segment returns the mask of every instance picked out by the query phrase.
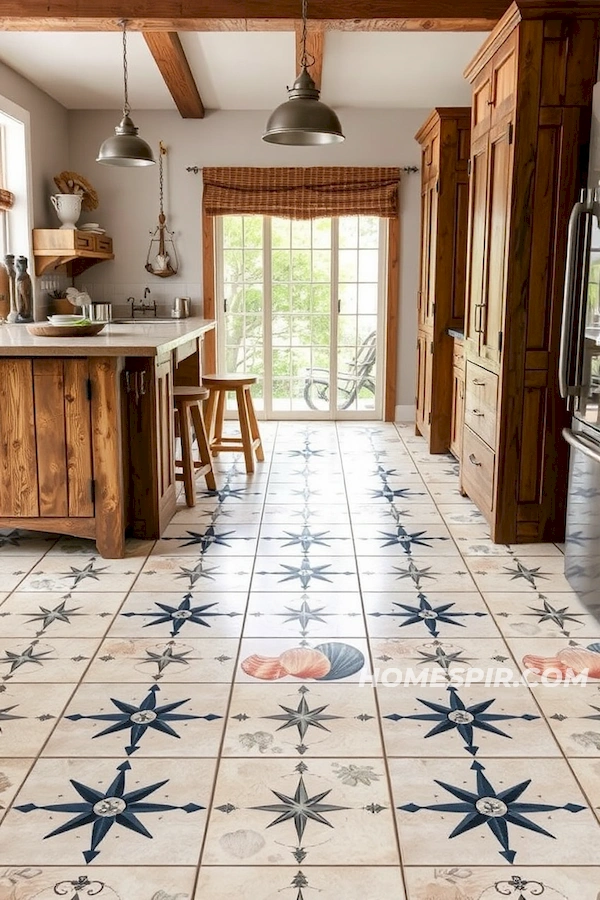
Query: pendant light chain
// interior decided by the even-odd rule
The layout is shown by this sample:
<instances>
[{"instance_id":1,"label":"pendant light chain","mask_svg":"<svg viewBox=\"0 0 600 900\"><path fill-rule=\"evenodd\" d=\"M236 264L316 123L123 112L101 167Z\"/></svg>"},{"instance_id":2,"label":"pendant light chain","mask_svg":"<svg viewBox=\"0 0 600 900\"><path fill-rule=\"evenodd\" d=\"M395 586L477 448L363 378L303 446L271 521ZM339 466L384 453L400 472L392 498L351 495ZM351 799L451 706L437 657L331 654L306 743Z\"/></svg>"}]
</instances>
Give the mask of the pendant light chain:
<instances>
[{"instance_id":1,"label":"pendant light chain","mask_svg":"<svg viewBox=\"0 0 600 900\"><path fill-rule=\"evenodd\" d=\"M302 54L300 62L302 68L308 68L308 56L306 48L307 40L307 0L302 0Z\"/></svg>"},{"instance_id":2,"label":"pendant light chain","mask_svg":"<svg viewBox=\"0 0 600 900\"><path fill-rule=\"evenodd\" d=\"M126 23L126 20L122 20L123 34L122 38L123 42L123 68L124 90L124 100L123 111L124 115L129 115L131 110L128 99L128 78L127 55Z\"/></svg>"},{"instance_id":3,"label":"pendant light chain","mask_svg":"<svg viewBox=\"0 0 600 900\"><path fill-rule=\"evenodd\" d=\"M164 186L163 171L163 156L167 153L166 149L161 141L159 144L159 208L160 216L164 216L163 207Z\"/></svg>"}]
</instances>

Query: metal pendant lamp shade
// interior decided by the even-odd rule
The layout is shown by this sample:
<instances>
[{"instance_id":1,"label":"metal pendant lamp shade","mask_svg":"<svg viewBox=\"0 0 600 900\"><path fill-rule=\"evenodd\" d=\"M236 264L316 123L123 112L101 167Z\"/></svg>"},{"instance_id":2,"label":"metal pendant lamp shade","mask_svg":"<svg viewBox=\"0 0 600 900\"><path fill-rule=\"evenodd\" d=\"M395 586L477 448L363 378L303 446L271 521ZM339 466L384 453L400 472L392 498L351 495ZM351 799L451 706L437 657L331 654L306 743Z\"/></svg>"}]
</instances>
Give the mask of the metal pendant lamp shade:
<instances>
[{"instance_id":1,"label":"metal pendant lamp shade","mask_svg":"<svg viewBox=\"0 0 600 900\"><path fill-rule=\"evenodd\" d=\"M147 142L138 136L138 129L130 118L130 108L128 100L126 40L126 23L123 21L123 59L124 95L123 116L121 122L115 128L115 135L106 139L102 144L96 161L100 164L123 167L136 167L147 166L155 164L154 156L151 148Z\"/></svg>"},{"instance_id":2,"label":"metal pendant lamp shade","mask_svg":"<svg viewBox=\"0 0 600 900\"><path fill-rule=\"evenodd\" d=\"M336 113L319 99L320 93L308 70L315 60L307 51L307 0L302 0L302 51L300 61L301 70L292 88L288 88L288 100L276 108L270 116L262 139L269 143L284 145L311 146L338 143L344 140L340 122Z\"/></svg>"},{"instance_id":3,"label":"metal pendant lamp shade","mask_svg":"<svg viewBox=\"0 0 600 900\"><path fill-rule=\"evenodd\" d=\"M288 89L288 100L276 108L269 118L263 140L274 144L308 146L338 143L344 140L340 122L336 113L319 99L320 93L304 64L302 69L292 88Z\"/></svg>"}]
</instances>

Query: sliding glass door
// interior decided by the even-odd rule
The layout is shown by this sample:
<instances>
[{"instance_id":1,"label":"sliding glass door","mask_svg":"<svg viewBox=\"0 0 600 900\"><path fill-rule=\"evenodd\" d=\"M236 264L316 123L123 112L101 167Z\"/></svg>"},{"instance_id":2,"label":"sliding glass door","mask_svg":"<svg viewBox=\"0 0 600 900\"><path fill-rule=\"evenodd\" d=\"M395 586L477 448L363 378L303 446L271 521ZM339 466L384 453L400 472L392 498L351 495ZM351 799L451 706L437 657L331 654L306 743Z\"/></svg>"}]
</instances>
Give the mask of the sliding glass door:
<instances>
[{"instance_id":1,"label":"sliding glass door","mask_svg":"<svg viewBox=\"0 0 600 900\"><path fill-rule=\"evenodd\" d=\"M383 332L386 273L385 268L387 231L385 219L364 216L307 220L294 220L255 216L226 216L217 218L217 288L222 302L218 305L220 366L229 372L246 371L256 375L260 381L254 395L256 406L269 418L380 418Z\"/></svg>"}]
</instances>

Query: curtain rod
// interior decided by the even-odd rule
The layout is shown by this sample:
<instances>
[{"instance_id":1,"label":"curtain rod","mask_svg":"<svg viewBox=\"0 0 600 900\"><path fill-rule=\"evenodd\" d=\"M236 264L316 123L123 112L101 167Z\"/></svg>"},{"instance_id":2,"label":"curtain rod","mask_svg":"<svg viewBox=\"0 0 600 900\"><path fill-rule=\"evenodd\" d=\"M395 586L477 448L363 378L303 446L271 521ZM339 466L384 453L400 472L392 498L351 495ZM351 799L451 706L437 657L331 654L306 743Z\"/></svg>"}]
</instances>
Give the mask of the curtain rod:
<instances>
[{"instance_id":1,"label":"curtain rod","mask_svg":"<svg viewBox=\"0 0 600 900\"><path fill-rule=\"evenodd\" d=\"M402 172L413 174L411 173L417 173L419 170L417 166L405 166L400 168ZM199 174L203 167L195 166L189 166L185 168L187 172L195 174Z\"/></svg>"}]
</instances>

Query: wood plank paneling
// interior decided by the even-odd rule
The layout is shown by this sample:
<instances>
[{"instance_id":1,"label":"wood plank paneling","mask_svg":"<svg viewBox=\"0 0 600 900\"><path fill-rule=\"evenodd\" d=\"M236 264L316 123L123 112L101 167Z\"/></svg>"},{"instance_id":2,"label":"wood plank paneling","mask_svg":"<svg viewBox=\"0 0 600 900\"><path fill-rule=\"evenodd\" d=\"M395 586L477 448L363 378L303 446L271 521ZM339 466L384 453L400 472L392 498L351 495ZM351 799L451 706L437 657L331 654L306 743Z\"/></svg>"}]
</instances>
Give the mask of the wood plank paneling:
<instances>
[{"instance_id":1,"label":"wood plank paneling","mask_svg":"<svg viewBox=\"0 0 600 900\"><path fill-rule=\"evenodd\" d=\"M34 359L33 364L34 398L35 408L35 427L39 500L39 516L65 517L69 515L66 469L66 451L63 365L62 359Z\"/></svg>"},{"instance_id":2,"label":"wood plank paneling","mask_svg":"<svg viewBox=\"0 0 600 900\"><path fill-rule=\"evenodd\" d=\"M34 410L33 401L33 375L31 359L0 359L0 516L22 517L37 517L39 513Z\"/></svg>"},{"instance_id":3,"label":"wood plank paneling","mask_svg":"<svg viewBox=\"0 0 600 900\"><path fill-rule=\"evenodd\" d=\"M92 439L95 466L94 471L95 483L96 540L100 554L106 558L121 558L124 554L124 533L125 529L123 475L121 460L121 408L119 386L119 372L120 360L115 358L94 357L89 360L91 382L93 386L91 403Z\"/></svg>"},{"instance_id":4,"label":"wood plank paneling","mask_svg":"<svg viewBox=\"0 0 600 900\"><path fill-rule=\"evenodd\" d=\"M89 366L86 359L64 359L64 393L66 436L66 462L68 489L69 515L75 517L85 517L94 515L92 488L93 473L92 468L91 409L88 393Z\"/></svg>"},{"instance_id":5,"label":"wood plank paneling","mask_svg":"<svg viewBox=\"0 0 600 900\"><path fill-rule=\"evenodd\" d=\"M527 452L521 453L519 460L518 503L539 503L541 499L541 492L543 463L545 451L545 425L543 412L545 407L546 393L545 388L535 387L526 387L524 391L523 404L523 432L527 437Z\"/></svg>"}]
</instances>

